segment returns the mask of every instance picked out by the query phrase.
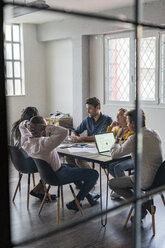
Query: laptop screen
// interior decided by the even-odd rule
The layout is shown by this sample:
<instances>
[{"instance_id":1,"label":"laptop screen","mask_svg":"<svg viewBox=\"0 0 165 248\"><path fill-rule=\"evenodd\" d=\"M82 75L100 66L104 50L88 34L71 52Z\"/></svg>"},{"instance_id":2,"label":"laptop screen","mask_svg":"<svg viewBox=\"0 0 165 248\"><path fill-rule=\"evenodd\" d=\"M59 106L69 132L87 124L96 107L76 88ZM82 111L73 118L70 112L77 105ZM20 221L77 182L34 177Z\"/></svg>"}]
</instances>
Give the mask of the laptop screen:
<instances>
[{"instance_id":1,"label":"laptop screen","mask_svg":"<svg viewBox=\"0 0 165 248\"><path fill-rule=\"evenodd\" d=\"M113 132L108 132L110 133L107 133L95 135L95 140L97 148L99 152L100 153L104 152L108 152L112 146L114 144L115 140Z\"/></svg>"}]
</instances>

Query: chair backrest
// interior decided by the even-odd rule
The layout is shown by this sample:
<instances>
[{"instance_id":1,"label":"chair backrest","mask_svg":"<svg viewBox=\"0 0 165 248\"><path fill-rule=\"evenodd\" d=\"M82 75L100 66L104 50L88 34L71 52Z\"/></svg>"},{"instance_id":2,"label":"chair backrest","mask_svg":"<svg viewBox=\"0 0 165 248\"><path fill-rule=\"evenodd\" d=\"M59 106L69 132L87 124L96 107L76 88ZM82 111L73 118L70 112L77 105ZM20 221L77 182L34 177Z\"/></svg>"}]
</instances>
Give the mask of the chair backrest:
<instances>
[{"instance_id":1,"label":"chair backrest","mask_svg":"<svg viewBox=\"0 0 165 248\"><path fill-rule=\"evenodd\" d=\"M13 146L9 146L9 150L11 158L11 160L15 168L21 173L27 174L34 173L38 172L38 170L34 162L34 160L30 157L26 158L24 154L21 149L20 149L17 147Z\"/></svg>"},{"instance_id":2,"label":"chair backrest","mask_svg":"<svg viewBox=\"0 0 165 248\"><path fill-rule=\"evenodd\" d=\"M46 182L44 183L48 183L47 184L56 186L63 185L60 182L56 173L46 161L39 159L33 158L36 165L38 169L38 171L42 180Z\"/></svg>"},{"instance_id":3,"label":"chair backrest","mask_svg":"<svg viewBox=\"0 0 165 248\"><path fill-rule=\"evenodd\" d=\"M157 187L163 186L165 183L165 161L163 161L157 172L154 180L150 188L151 189L153 189Z\"/></svg>"}]
</instances>

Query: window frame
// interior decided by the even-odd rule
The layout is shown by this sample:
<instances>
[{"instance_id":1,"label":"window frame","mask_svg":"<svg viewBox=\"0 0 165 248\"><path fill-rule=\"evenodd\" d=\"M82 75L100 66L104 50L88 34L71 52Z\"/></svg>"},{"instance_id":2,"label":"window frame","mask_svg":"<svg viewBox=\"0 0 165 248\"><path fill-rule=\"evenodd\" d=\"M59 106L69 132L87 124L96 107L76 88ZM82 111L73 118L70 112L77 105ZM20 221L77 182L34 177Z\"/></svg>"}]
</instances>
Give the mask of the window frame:
<instances>
[{"instance_id":1,"label":"window frame","mask_svg":"<svg viewBox=\"0 0 165 248\"><path fill-rule=\"evenodd\" d=\"M165 81L163 84L163 92L161 92L161 83L163 80L161 72L162 64L161 56L163 56L163 51L161 43L162 42L162 38L163 34L165 37L165 31L159 31L159 37L160 35L159 42L159 66L160 64L159 69L159 105L163 107L165 107ZM164 81L165 79L165 60L164 62ZM162 96L162 97L164 100L164 102L161 102L161 94ZM165 42L164 44L164 56L165 54Z\"/></svg>"},{"instance_id":2,"label":"window frame","mask_svg":"<svg viewBox=\"0 0 165 248\"><path fill-rule=\"evenodd\" d=\"M12 77L7 77L7 65L6 68L6 73L5 77L6 85L6 96L21 96L25 95L25 90L23 76L23 68L22 51L22 44L21 33L22 31L21 24L17 23L5 23L5 26L10 26L11 28L11 40L6 40L6 35L4 40L5 52L6 50L6 44L11 44L11 50L12 58L10 59L6 58L6 55L5 58L5 66L7 62L11 62L12 64ZM14 41L13 28L14 26L18 26L19 28L19 41ZM15 62L19 62L20 64L20 77L15 76L14 65ZM13 94L8 94L7 91L7 80L12 80L13 90ZM20 55L19 59L15 59L14 56L14 46L15 44L19 45L19 55ZM15 82L16 80L20 80L20 84L21 92L20 94L16 94L16 86Z\"/></svg>"},{"instance_id":3,"label":"window frame","mask_svg":"<svg viewBox=\"0 0 165 248\"><path fill-rule=\"evenodd\" d=\"M120 105L129 106L134 104L135 98L135 84L136 86L135 77L135 34L133 30L122 31L104 35L104 63L105 67L104 74L105 72L104 85L104 100L105 104L110 105ZM130 59L129 63L130 67L129 93L130 91L129 97L130 101L120 101L110 100L109 97L109 81L108 68L109 64L108 57L108 43L109 39L127 38L125 37L127 37L131 38L130 39ZM160 44L161 40L160 35L165 34L165 32L161 32L157 30L153 29L149 30L144 30L143 29L142 38L152 37L156 37L155 46L155 100L153 101L141 100L141 104L147 106L155 106L159 104L160 104L165 107L165 101L164 103L160 103L160 72L161 68L160 65L161 61L160 51L161 47ZM165 90L164 92L164 100L165 98ZM164 90L165 88L165 83L164 85Z\"/></svg>"}]
</instances>

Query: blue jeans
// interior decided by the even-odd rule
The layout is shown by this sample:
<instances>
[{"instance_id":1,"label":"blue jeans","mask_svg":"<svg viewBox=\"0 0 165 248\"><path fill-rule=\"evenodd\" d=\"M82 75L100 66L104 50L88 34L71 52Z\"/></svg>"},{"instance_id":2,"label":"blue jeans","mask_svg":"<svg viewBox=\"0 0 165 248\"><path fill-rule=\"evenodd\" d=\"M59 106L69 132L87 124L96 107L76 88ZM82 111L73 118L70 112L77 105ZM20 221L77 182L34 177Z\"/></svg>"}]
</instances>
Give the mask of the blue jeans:
<instances>
[{"instance_id":1,"label":"blue jeans","mask_svg":"<svg viewBox=\"0 0 165 248\"><path fill-rule=\"evenodd\" d=\"M77 196L77 198L79 201L83 200L94 186L99 176L98 172L96 170L84 168L78 168L72 165L68 164L61 164L62 168L57 173L57 175L62 184L66 184L73 183L80 188L80 190Z\"/></svg>"},{"instance_id":2,"label":"blue jeans","mask_svg":"<svg viewBox=\"0 0 165 248\"><path fill-rule=\"evenodd\" d=\"M133 169L133 163L132 159L126 159L128 160L121 161L117 161L108 165L108 171L112 176L116 178L116 177L120 177L125 176L125 175L124 171L128 169Z\"/></svg>"}]
</instances>

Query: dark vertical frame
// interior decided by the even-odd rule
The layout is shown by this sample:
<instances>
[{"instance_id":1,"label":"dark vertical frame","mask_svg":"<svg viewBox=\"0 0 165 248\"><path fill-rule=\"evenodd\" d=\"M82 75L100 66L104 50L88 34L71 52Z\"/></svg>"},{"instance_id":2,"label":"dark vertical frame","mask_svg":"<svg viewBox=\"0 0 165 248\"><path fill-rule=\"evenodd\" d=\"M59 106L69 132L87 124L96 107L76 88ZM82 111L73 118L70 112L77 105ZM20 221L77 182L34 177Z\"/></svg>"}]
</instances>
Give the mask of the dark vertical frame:
<instances>
[{"instance_id":1,"label":"dark vertical frame","mask_svg":"<svg viewBox=\"0 0 165 248\"><path fill-rule=\"evenodd\" d=\"M3 21L3 16L4 18L3 12L4 14L3 9L4 5L3 1L0 1L0 107L1 111L0 132L0 142L1 160L0 181L1 196L0 213L1 236L0 241L0 247L4 247L6 248L11 247L10 223L10 218L9 199L9 189L8 176L9 172L8 165L7 134L7 123L6 108L5 87L4 65L4 42Z\"/></svg>"},{"instance_id":2,"label":"dark vertical frame","mask_svg":"<svg viewBox=\"0 0 165 248\"><path fill-rule=\"evenodd\" d=\"M141 201L137 199L141 197L141 164L142 146L142 142L140 138L141 134L141 121L142 123L140 112L140 41L142 29L142 27L139 23L141 22L142 13L141 0L135 0L135 30L136 50L136 58L135 56L136 64L136 69L135 73L136 79L136 96L135 103L136 113L135 134L136 132L135 139L135 183L134 188L135 208L135 212L134 233L134 247L136 248L140 248L141 246Z\"/></svg>"}]
</instances>

